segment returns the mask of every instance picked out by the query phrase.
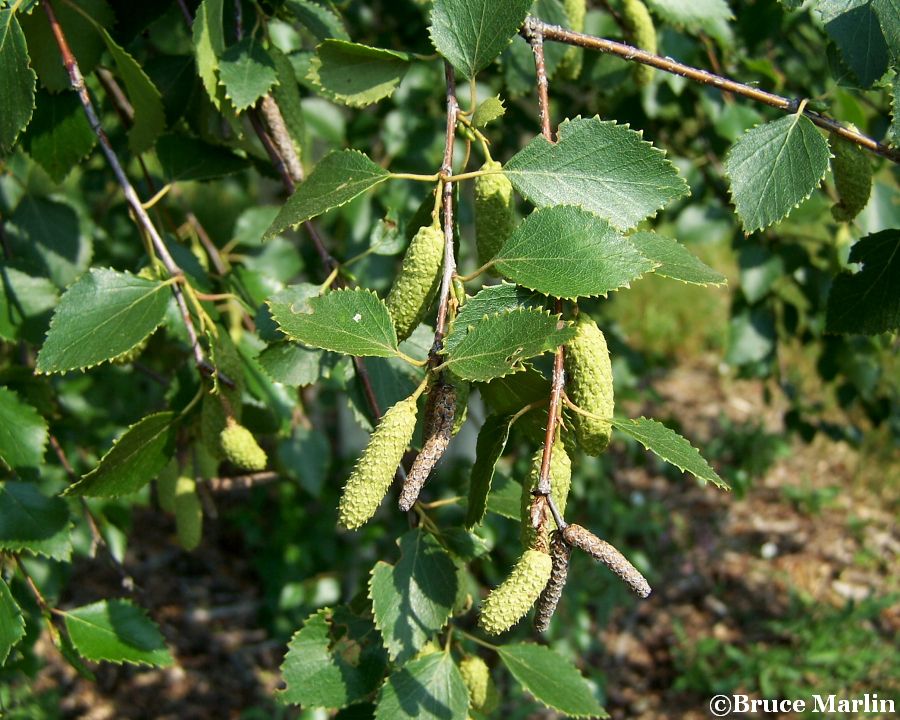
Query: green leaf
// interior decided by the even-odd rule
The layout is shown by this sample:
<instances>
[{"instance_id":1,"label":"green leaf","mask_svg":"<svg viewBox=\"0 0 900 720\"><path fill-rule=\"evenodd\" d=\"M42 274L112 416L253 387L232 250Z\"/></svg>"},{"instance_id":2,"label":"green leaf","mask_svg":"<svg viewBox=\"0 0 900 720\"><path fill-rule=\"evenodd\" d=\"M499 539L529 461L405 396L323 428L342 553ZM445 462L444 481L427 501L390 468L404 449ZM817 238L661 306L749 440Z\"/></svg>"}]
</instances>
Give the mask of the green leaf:
<instances>
[{"instance_id":1,"label":"green leaf","mask_svg":"<svg viewBox=\"0 0 900 720\"><path fill-rule=\"evenodd\" d=\"M692 446L688 440L656 420L641 417L636 419L627 419L611 418L611 425L641 443L644 447L657 455L665 461L706 482L710 482L722 489L729 490L729 485L712 469L696 448Z\"/></svg>"},{"instance_id":2,"label":"green leaf","mask_svg":"<svg viewBox=\"0 0 900 720\"><path fill-rule=\"evenodd\" d=\"M311 62L307 79L318 87L326 97L352 107L361 107L372 104L393 94L410 67L410 58L409 54L329 38L319 45Z\"/></svg>"},{"instance_id":3,"label":"green leaf","mask_svg":"<svg viewBox=\"0 0 900 720\"><path fill-rule=\"evenodd\" d=\"M827 171L830 151L826 140L807 117L795 114L756 127L746 132L730 150L725 162L725 170L730 182L731 194L746 234L761 229L784 218L816 189Z\"/></svg>"},{"instance_id":4,"label":"green leaf","mask_svg":"<svg viewBox=\"0 0 900 720\"><path fill-rule=\"evenodd\" d=\"M538 207L554 205L578 205L608 220L620 230L627 230L650 216L670 201L690 193L687 185L661 151L641 139L641 134L621 125L595 117L586 119L579 118L564 121L559 128L559 140L555 145L539 135L513 157L504 167L504 172L518 191Z\"/></svg>"},{"instance_id":5,"label":"green leaf","mask_svg":"<svg viewBox=\"0 0 900 720\"><path fill-rule=\"evenodd\" d=\"M86 659L94 661L109 661L117 664L126 663L159 667L169 667L175 663L156 624L145 615L144 611L127 600L111 599L98 602L70 610L61 611L70 638L77 651Z\"/></svg>"},{"instance_id":6,"label":"green leaf","mask_svg":"<svg viewBox=\"0 0 900 720\"><path fill-rule=\"evenodd\" d=\"M72 551L69 511L65 501L57 497L47 497L32 483L7 481L0 484L0 549L13 552L27 551L57 560L68 561Z\"/></svg>"},{"instance_id":7,"label":"green leaf","mask_svg":"<svg viewBox=\"0 0 900 720\"><path fill-rule=\"evenodd\" d=\"M219 59L219 76L226 90L226 95L232 102L236 110L240 112L251 106L260 98L268 93L278 80L276 68L273 60L259 42L251 36L248 36L226 49Z\"/></svg>"},{"instance_id":8,"label":"green leaf","mask_svg":"<svg viewBox=\"0 0 900 720\"><path fill-rule=\"evenodd\" d=\"M66 202L26 195L13 212L5 229L10 247L19 267L33 275L46 276L61 288L71 284L89 265L93 249L90 237L83 229L78 216L72 206Z\"/></svg>"},{"instance_id":9,"label":"green leaf","mask_svg":"<svg viewBox=\"0 0 900 720\"><path fill-rule=\"evenodd\" d=\"M53 373L88 368L115 357L135 347L153 332L163 321L169 297L168 284L102 268L93 268L65 292L53 316L47 338L38 355L36 369L37 373Z\"/></svg>"},{"instance_id":10,"label":"green leaf","mask_svg":"<svg viewBox=\"0 0 900 720\"><path fill-rule=\"evenodd\" d=\"M297 77L290 59L275 46L269 46L268 51L275 65L278 81L272 90L272 96L279 108L296 152L301 155L306 132L302 101Z\"/></svg>"},{"instance_id":11,"label":"green leaf","mask_svg":"<svg viewBox=\"0 0 900 720\"><path fill-rule=\"evenodd\" d=\"M96 136L91 129L77 95L73 91L54 94L41 90L37 96L35 113L23 140L25 150L50 176L57 183L62 183L74 167L91 152L96 142Z\"/></svg>"},{"instance_id":12,"label":"green leaf","mask_svg":"<svg viewBox=\"0 0 900 720\"><path fill-rule=\"evenodd\" d=\"M325 355L323 351L309 348L290 342L276 342L271 345L261 352L258 358L260 365L270 378L276 382L293 387L302 387L313 384L320 378L322 371L322 365Z\"/></svg>"},{"instance_id":13,"label":"green leaf","mask_svg":"<svg viewBox=\"0 0 900 720\"><path fill-rule=\"evenodd\" d=\"M0 462L13 469L26 468L37 468L42 464L44 453L48 439L48 430L47 423L32 406L22 401L15 392L0 386Z\"/></svg>"},{"instance_id":14,"label":"green leaf","mask_svg":"<svg viewBox=\"0 0 900 720\"><path fill-rule=\"evenodd\" d=\"M136 492L158 475L173 457L177 419L175 413L166 411L148 415L127 429L103 456L97 466L78 481L67 488L64 494L68 496L107 497L117 497Z\"/></svg>"},{"instance_id":15,"label":"green leaf","mask_svg":"<svg viewBox=\"0 0 900 720\"><path fill-rule=\"evenodd\" d=\"M450 333L444 341L443 347L445 352L449 352L464 339L471 327L486 316L522 307L542 307L544 298L514 284L504 282L500 284L485 287L463 305L453 322Z\"/></svg>"},{"instance_id":16,"label":"green leaf","mask_svg":"<svg viewBox=\"0 0 900 720\"><path fill-rule=\"evenodd\" d=\"M506 644L496 648L500 658L518 682L540 702L571 717L589 717L604 718L609 716L593 695L589 686L576 667L568 660L547 647L531 643Z\"/></svg>"},{"instance_id":17,"label":"green leaf","mask_svg":"<svg viewBox=\"0 0 900 720\"><path fill-rule=\"evenodd\" d=\"M674 240L650 231L642 231L632 234L628 238L644 257L657 264L654 272L659 275L687 283L699 285L727 285L727 278L704 263L689 251L685 246Z\"/></svg>"},{"instance_id":18,"label":"green leaf","mask_svg":"<svg viewBox=\"0 0 900 720\"><path fill-rule=\"evenodd\" d=\"M889 229L864 237L852 247L849 257L850 263L862 263L862 269L855 274L842 273L835 278L828 297L826 316L826 332L869 335L900 330L900 230Z\"/></svg>"},{"instance_id":19,"label":"green leaf","mask_svg":"<svg viewBox=\"0 0 900 720\"><path fill-rule=\"evenodd\" d=\"M25 129L31 119L35 103L36 75L29 65L29 57L24 34L12 8L0 9L0 108L4 108L0 115L0 151L7 151L12 147L21 131Z\"/></svg>"},{"instance_id":20,"label":"green leaf","mask_svg":"<svg viewBox=\"0 0 900 720\"><path fill-rule=\"evenodd\" d=\"M340 207L367 190L379 185L390 177L390 173L374 163L364 154L353 150L331 152L321 160L310 175L297 189L285 204L264 236L264 240L271 239L290 227L294 227L331 209Z\"/></svg>"},{"instance_id":21,"label":"green leaf","mask_svg":"<svg viewBox=\"0 0 900 720\"><path fill-rule=\"evenodd\" d=\"M887 139L890 144L895 147L900 146L900 72L894 76L891 86L891 109L892 107L891 122L887 134Z\"/></svg>"},{"instance_id":22,"label":"green leaf","mask_svg":"<svg viewBox=\"0 0 900 720\"><path fill-rule=\"evenodd\" d=\"M224 147L211 144L195 138L180 134L169 133L160 137L156 144L156 153L166 179L169 183L189 180L202 181L214 179L234 174L242 171L249 167L248 161Z\"/></svg>"},{"instance_id":23,"label":"green leaf","mask_svg":"<svg viewBox=\"0 0 900 720\"><path fill-rule=\"evenodd\" d=\"M443 628L449 619L457 590L457 574L452 560L431 534L417 528L405 534L399 540L401 556L396 566L380 561L372 568L368 595L372 599L375 624L381 634L390 658L401 665L415 655L432 636Z\"/></svg>"},{"instance_id":24,"label":"green leaf","mask_svg":"<svg viewBox=\"0 0 900 720\"><path fill-rule=\"evenodd\" d=\"M95 23L103 27L114 27L115 17L106 0L80 0L76 3L54 3L55 14L81 70L82 75L87 76L94 70L103 53L104 43L94 28ZM70 87L69 77L63 67L58 46L48 21L46 13L39 9L28 14L18 14L26 38L32 65L43 86L51 92L59 92Z\"/></svg>"},{"instance_id":25,"label":"green leaf","mask_svg":"<svg viewBox=\"0 0 900 720\"><path fill-rule=\"evenodd\" d=\"M504 452L511 428L511 416L490 415L485 420L479 432L475 452L475 458L470 477L470 486L465 524L467 528L471 528L481 522L485 513L497 462Z\"/></svg>"},{"instance_id":26,"label":"green leaf","mask_svg":"<svg viewBox=\"0 0 900 720\"><path fill-rule=\"evenodd\" d=\"M816 10L822 17L826 31L835 43L843 60L859 81L863 87L868 88L885 74L889 66L889 56L888 49L876 9L872 0L819 0Z\"/></svg>"},{"instance_id":27,"label":"green leaf","mask_svg":"<svg viewBox=\"0 0 900 720\"><path fill-rule=\"evenodd\" d=\"M335 609L323 608L307 618L303 626L291 639L281 669L286 688L278 694L279 699L287 703L311 707L335 709L345 707L366 697L377 687L384 674L386 657L383 649L367 641L374 629L370 620L356 617L343 605Z\"/></svg>"},{"instance_id":28,"label":"green leaf","mask_svg":"<svg viewBox=\"0 0 900 720\"><path fill-rule=\"evenodd\" d=\"M330 38L349 40L349 36L340 17L329 9L317 3L304 0L287 0L284 5L300 23L304 25L317 40L321 41Z\"/></svg>"},{"instance_id":29,"label":"green leaf","mask_svg":"<svg viewBox=\"0 0 900 720\"><path fill-rule=\"evenodd\" d=\"M522 485L506 475L498 475L493 483L487 502L487 510L503 517L521 522L521 507Z\"/></svg>"},{"instance_id":30,"label":"green leaf","mask_svg":"<svg viewBox=\"0 0 900 720\"><path fill-rule=\"evenodd\" d=\"M654 263L648 260L628 241L611 228L607 221L579 207L561 205L538 208L518 225L494 258L494 268L503 275L521 285L551 296L569 299L585 296L606 295L609 291L628 286L631 281L654 269Z\"/></svg>"},{"instance_id":31,"label":"green leaf","mask_svg":"<svg viewBox=\"0 0 900 720\"><path fill-rule=\"evenodd\" d=\"M900 60L900 0L873 0L872 7L877 15L888 50L895 64Z\"/></svg>"},{"instance_id":32,"label":"green leaf","mask_svg":"<svg viewBox=\"0 0 900 720\"><path fill-rule=\"evenodd\" d=\"M0 666L5 663L11 650L25 635L25 621L21 609L14 599L6 582L0 579Z\"/></svg>"},{"instance_id":33,"label":"green leaf","mask_svg":"<svg viewBox=\"0 0 900 720\"><path fill-rule=\"evenodd\" d=\"M0 262L0 338L7 340L24 339L39 345L43 340L52 311L58 303L58 292L55 285L48 279L41 277L35 277Z\"/></svg>"},{"instance_id":34,"label":"green leaf","mask_svg":"<svg viewBox=\"0 0 900 720\"><path fill-rule=\"evenodd\" d=\"M378 697L375 720L466 720L469 702L468 692L457 666L448 652L435 652L412 661L394 671L383 685Z\"/></svg>"},{"instance_id":35,"label":"green leaf","mask_svg":"<svg viewBox=\"0 0 900 720\"><path fill-rule=\"evenodd\" d=\"M133 57L117 44L102 26L96 24L96 29L101 35L115 63L134 111L132 127L128 130L129 146L133 153L140 153L152 148L157 137L164 131L166 124L165 113L160 93Z\"/></svg>"},{"instance_id":36,"label":"green leaf","mask_svg":"<svg viewBox=\"0 0 900 720\"><path fill-rule=\"evenodd\" d=\"M531 0L509 0L499 3L489 0L435 0L432 11L430 33L433 46L466 78L470 78L491 63L507 46L523 23L531 5Z\"/></svg>"},{"instance_id":37,"label":"green leaf","mask_svg":"<svg viewBox=\"0 0 900 720\"><path fill-rule=\"evenodd\" d=\"M398 341L387 306L372 292L361 288L335 290L324 295L312 298L298 306L290 303L270 300L269 305L272 316L284 333L292 340L311 346L355 356L391 357L398 354Z\"/></svg>"},{"instance_id":38,"label":"green leaf","mask_svg":"<svg viewBox=\"0 0 900 720\"><path fill-rule=\"evenodd\" d=\"M216 108L221 110L225 94L219 84L219 60L225 49L225 42L223 28L223 0L203 0L197 9L192 30L198 73L209 98Z\"/></svg>"},{"instance_id":39,"label":"green leaf","mask_svg":"<svg viewBox=\"0 0 900 720\"><path fill-rule=\"evenodd\" d=\"M484 127L495 120L502 118L505 113L506 109L501 98L497 95L486 99L478 105L472 117L472 124L476 127Z\"/></svg>"},{"instance_id":40,"label":"green leaf","mask_svg":"<svg viewBox=\"0 0 900 720\"><path fill-rule=\"evenodd\" d=\"M730 39L730 30L727 22L733 18L730 8L725 0L646 0L652 10L670 24L681 26L694 33L704 32L723 42Z\"/></svg>"},{"instance_id":41,"label":"green leaf","mask_svg":"<svg viewBox=\"0 0 900 720\"><path fill-rule=\"evenodd\" d=\"M515 311L500 313L482 319L471 328L465 338L448 353L445 366L462 379L480 381L486 381L519 371L524 360L554 349L569 340L574 334L574 330L560 320L560 316L534 309L521 309Z\"/></svg>"}]
</instances>

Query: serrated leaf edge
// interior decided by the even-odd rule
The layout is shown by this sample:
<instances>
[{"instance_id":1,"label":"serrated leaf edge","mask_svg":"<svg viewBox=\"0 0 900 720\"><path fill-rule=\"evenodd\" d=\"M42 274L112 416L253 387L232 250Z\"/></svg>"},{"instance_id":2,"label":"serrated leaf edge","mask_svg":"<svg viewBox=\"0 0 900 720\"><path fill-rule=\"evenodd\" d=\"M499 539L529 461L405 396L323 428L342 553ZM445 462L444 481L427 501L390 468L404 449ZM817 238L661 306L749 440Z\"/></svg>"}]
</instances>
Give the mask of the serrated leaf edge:
<instances>
[{"instance_id":1,"label":"serrated leaf edge","mask_svg":"<svg viewBox=\"0 0 900 720\"><path fill-rule=\"evenodd\" d=\"M327 43L356 46L375 51L386 53L409 64L412 58L409 54L382 48L367 45L337 38L328 38L318 44L310 60L310 64L305 79L315 85L318 90L324 97L349 107L358 108L368 107L392 96L403 80L402 75L387 93L371 101L357 101L350 99L354 96L332 91L322 85L319 72L322 63L318 53L321 46Z\"/></svg>"},{"instance_id":2,"label":"serrated leaf edge","mask_svg":"<svg viewBox=\"0 0 900 720\"><path fill-rule=\"evenodd\" d=\"M20 397L19 393L11 388L4 386L0 386L0 393L6 392L13 396L14 400L32 410L36 416L43 424L43 439L41 445L41 452L42 456L46 451L49 441L49 425L46 419L32 404L24 400ZM0 467L9 467L6 461L0 457Z\"/></svg>"}]
</instances>

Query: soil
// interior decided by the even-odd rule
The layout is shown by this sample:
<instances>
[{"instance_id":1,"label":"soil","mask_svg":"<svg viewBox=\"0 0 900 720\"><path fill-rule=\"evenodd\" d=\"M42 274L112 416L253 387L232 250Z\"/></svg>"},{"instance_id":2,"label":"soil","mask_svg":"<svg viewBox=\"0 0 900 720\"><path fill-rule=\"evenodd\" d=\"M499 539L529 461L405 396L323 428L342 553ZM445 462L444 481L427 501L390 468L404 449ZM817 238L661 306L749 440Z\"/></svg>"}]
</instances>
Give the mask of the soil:
<instances>
[{"instance_id":1,"label":"soil","mask_svg":"<svg viewBox=\"0 0 900 720\"><path fill-rule=\"evenodd\" d=\"M893 477L871 478L859 453L847 445L820 438L808 445L784 435L779 407L765 404L761 383L727 380L711 366L674 370L651 383L663 402L643 409L654 416L675 418L701 446L729 423L733 426L760 423L767 434L783 435L790 451L750 484L744 497L630 468L616 476L623 493L638 491L667 508L672 528L690 527L688 534L672 531L673 561L647 601L617 612L600 630L605 653L585 661L605 674L606 707L613 718L665 719L709 718L708 697L673 687L677 676L678 627L685 637L751 641L765 619L783 616L793 593L841 608L850 601L899 591L896 564L900 540L897 525L899 463L887 466ZM276 710L271 700L284 647L261 630L258 579L245 558L239 533L220 522L209 522L201 548L188 554L174 546L172 522L151 511L136 513L134 535L138 536L124 566L144 587L137 597L159 623L178 661L173 668L154 670L104 664L96 667L96 683L81 678L42 640L46 665L38 680L38 689L61 691L63 717L91 720L158 719L201 720L249 717L248 708L260 708L252 717L295 717L294 711ZM111 565L95 560L76 567L69 603L87 602L120 589L121 580ZM896 638L900 615L896 607L881 614L880 631ZM800 498L826 498L813 508L788 498L789 489L800 489ZM857 532L847 529L852 515ZM777 717L761 713L746 717Z\"/></svg>"}]
</instances>

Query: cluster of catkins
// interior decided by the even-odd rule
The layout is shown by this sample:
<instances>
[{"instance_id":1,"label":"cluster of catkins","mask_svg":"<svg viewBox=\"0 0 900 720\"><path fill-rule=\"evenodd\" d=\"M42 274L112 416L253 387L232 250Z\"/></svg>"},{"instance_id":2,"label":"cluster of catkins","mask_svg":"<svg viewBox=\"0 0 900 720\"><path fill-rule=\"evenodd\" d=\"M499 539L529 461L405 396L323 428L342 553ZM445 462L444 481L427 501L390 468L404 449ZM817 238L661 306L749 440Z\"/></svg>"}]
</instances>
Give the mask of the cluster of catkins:
<instances>
[{"instance_id":1,"label":"cluster of catkins","mask_svg":"<svg viewBox=\"0 0 900 720\"><path fill-rule=\"evenodd\" d=\"M490 593L482 605L480 624L488 633L498 634L512 627L537 603L536 628L546 630L565 583L571 546L577 547L603 562L626 581L643 598L651 591L645 579L617 550L579 525L562 523L551 535L551 519L546 500L538 494L543 449L534 458L530 481L522 485L522 539L524 551L506 580ZM591 455L599 455L609 446L614 399L610 358L603 333L588 315L580 313L575 321L575 335L565 348L566 393L569 399L586 413L574 413L571 424L579 448ZM416 427L419 390L385 411L347 481L339 505L339 523L347 529L358 529L374 515L393 481ZM437 224L420 228L411 241L398 276L385 301L401 340L411 335L431 306L440 281L445 239ZM399 505L403 511L412 508L424 484L463 421L469 385L444 372L432 379L425 404L424 445L411 467L400 492ZM497 162L488 159L474 184L476 241L479 262L486 264L494 257L515 226L513 188ZM552 448L549 470L551 496L559 512L564 513L571 480L571 461L561 438L557 437Z\"/></svg>"}]
</instances>

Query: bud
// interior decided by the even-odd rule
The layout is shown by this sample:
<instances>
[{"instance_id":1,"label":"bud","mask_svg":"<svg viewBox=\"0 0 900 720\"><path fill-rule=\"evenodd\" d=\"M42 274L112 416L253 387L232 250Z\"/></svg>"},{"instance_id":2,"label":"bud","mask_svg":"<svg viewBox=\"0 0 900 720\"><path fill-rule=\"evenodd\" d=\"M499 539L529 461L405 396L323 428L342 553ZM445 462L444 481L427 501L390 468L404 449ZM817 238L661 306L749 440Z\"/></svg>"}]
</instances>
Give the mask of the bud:
<instances>
[{"instance_id":1,"label":"bud","mask_svg":"<svg viewBox=\"0 0 900 720\"><path fill-rule=\"evenodd\" d=\"M831 134L830 143L834 156L832 167L835 188L840 201L832 207L832 215L836 220L849 222L855 218L867 204L870 196L872 183L872 166L866 154L859 146L846 140L835 134Z\"/></svg>"},{"instance_id":2,"label":"bud","mask_svg":"<svg viewBox=\"0 0 900 720\"><path fill-rule=\"evenodd\" d=\"M627 38L632 45L647 52L655 54L657 50L657 39L656 32L652 18L647 8L641 0L623 0L622 7L623 22L625 27ZM633 74L636 85L641 86L648 85L652 80L654 69L650 66L639 63L635 63Z\"/></svg>"},{"instance_id":3,"label":"bud","mask_svg":"<svg viewBox=\"0 0 900 720\"><path fill-rule=\"evenodd\" d=\"M433 469L448 447L455 416L456 404L456 391L453 385L440 380L431 387L425 407L424 434L424 443L411 468L403 485L399 500L399 508L405 512L411 509Z\"/></svg>"},{"instance_id":4,"label":"bud","mask_svg":"<svg viewBox=\"0 0 900 720\"><path fill-rule=\"evenodd\" d=\"M532 508L535 497L531 492L538 489L543 453L543 447L534 454L531 473L528 481L523 484L521 500L521 539L524 547L533 547L547 552L549 545L549 524L553 521L546 503L541 504L542 517L539 517L540 531L534 527L532 520ZM551 495L561 514L564 513L571 484L571 462L562 442L558 438L553 445L550 464L550 477Z\"/></svg>"},{"instance_id":5,"label":"bud","mask_svg":"<svg viewBox=\"0 0 900 720\"><path fill-rule=\"evenodd\" d=\"M237 467L252 471L262 470L266 467L267 461L266 453L258 444L252 433L248 429L229 418L226 427L220 434L220 445L226 459Z\"/></svg>"},{"instance_id":6,"label":"bud","mask_svg":"<svg viewBox=\"0 0 900 720\"><path fill-rule=\"evenodd\" d=\"M538 550L528 549L520 558L505 581L491 592L482 604L480 623L484 631L494 635L502 633L518 622L528 611L536 601L549 580L552 570L552 560L548 554Z\"/></svg>"},{"instance_id":7,"label":"bud","mask_svg":"<svg viewBox=\"0 0 900 720\"><path fill-rule=\"evenodd\" d=\"M423 226L417 232L410 243L398 274L385 301L392 318L400 341L407 338L420 323L431 305L440 281L444 250L444 233L438 226Z\"/></svg>"},{"instance_id":8,"label":"bud","mask_svg":"<svg viewBox=\"0 0 900 720\"><path fill-rule=\"evenodd\" d=\"M539 632L545 632L548 628L559 602L567 580L570 555L571 550L560 531L556 531L552 535L550 542L550 554L552 562L552 567L550 579L539 597L537 604L534 623L535 630Z\"/></svg>"},{"instance_id":9,"label":"bud","mask_svg":"<svg viewBox=\"0 0 900 720\"><path fill-rule=\"evenodd\" d=\"M469 694L470 708L487 715L495 710L499 700L496 687L491 677L489 668L483 659L477 656L467 656L459 663L459 669Z\"/></svg>"},{"instance_id":10,"label":"bud","mask_svg":"<svg viewBox=\"0 0 900 720\"><path fill-rule=\"evenodd\" d=\"M514 229L516 220L515 216L512 185L507 177L499 171L503 168L499 162L489 160L484 163L480 170L495 173L476 177L474 184L474 199L476 243L479 264L484 264L491 260L498 252Z\"/></svg>"},{"instance_id":11,"label":"bud","mask_svg":"<svg viewBox=\"0 0 900 720\"><path fill-rule=\"evenodd\" d=\"M346 484L339 505L339 524L348 529L355 529L361 526L373 516L389 488L415 429L417 411L415 394L389 408L375 429L367 446L359 458Z\"/></svg>"},{"instance_id":12,"label":"bud","mask_svg":"<svg viewBox=\"0 0 900 720\"><path fill-rule=\"evenodd\" d=\"M621 578L639 597L646 598L651 593L651 589L647 581L639 571L613 546L602 540L582 526L575 524L569 524L562 532L563 538L571 545L579 548L604 564Z\"/></svg>"},{"instance_id":13,"label":"bud","mask_svg":"<svg viewBox=\"0 0 900 720\"><path fill-rule=\"evenodd\" d=\"M575 322L576 335L565 347L566 391L568 396L577 406L599 417L607 418L613 415L614 403L612 370L609 354L604 336L593 320L586 313L581 313ZM575 412L573 419L574 428L583 451L589 455L598 456L607 448L611 433L611 424L607 421L591 418Z\"/></svg>"},{"instance_id":14,"label":"bud","mask_svg":"<svg viewBox=\"0 0 900 720\"><path fill-rule=\"evenodd\" d=\"M202 529L203 515L201 502L197 493L195 481L191 477L183 476L177 479L174 503L177 535L180 544L186 550L192 550L198 546L202 537Z\"/></svg>"}]
</instances>

